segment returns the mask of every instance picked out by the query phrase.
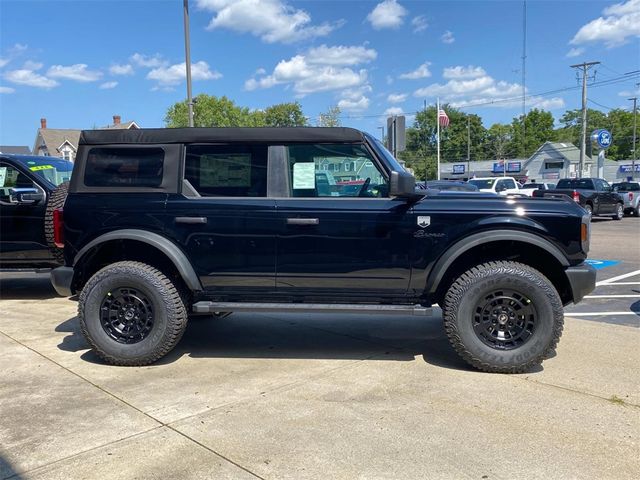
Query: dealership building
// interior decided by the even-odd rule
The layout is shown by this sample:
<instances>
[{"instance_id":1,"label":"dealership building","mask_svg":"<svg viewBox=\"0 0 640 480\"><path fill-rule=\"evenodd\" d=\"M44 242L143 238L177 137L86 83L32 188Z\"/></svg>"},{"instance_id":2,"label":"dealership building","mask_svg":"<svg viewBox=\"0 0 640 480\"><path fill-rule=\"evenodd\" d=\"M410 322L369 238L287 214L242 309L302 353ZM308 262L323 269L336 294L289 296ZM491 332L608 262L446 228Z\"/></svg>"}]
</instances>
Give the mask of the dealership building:
<instances>
[{"instance_id":1,"label":"dealership building","mask_svg":"<svg viewBox=\"0 0 640 480\"><path fill-rule=\"evenodd\" d=\"M440 174L441 179L456 180L466 180L476 177L511 176L522 182L532 181L556 183L558 179L578 177L580 153L579 149L570 143L546 142L528 159L495 160L441 163ZM625 180L632 176L632 161L613 161L605 159L602 173L598 172L597 158L586 156L581 177L602 177L611 182L617 182ZM640 160L635 163L635 177L640 177Z\"/></svg>"}]
</instances>

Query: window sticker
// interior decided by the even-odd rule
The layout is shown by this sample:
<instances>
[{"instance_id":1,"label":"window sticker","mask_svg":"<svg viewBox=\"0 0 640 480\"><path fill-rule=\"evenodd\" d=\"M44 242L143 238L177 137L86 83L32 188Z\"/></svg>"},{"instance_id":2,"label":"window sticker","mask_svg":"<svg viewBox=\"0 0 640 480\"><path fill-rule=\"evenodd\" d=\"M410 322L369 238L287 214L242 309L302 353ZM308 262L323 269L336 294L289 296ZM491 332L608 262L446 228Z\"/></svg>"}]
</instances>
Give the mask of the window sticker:
<instances>
[{"instance_id":1,"label":"window sticker","mask_svg":"<svg viewBox=\"0 0 640 480\"><path fill-rule=\"evenodd\" d=\"M30 167L30 170L33 171L39 171L52 169L55 168L51 165L40 165L38 166L34 166Z\"/></svg>"},{"instance_id":2,"label":"window sticker","mask_svg":"<svg viewBox=\"0 0 640 480\"><path fill-rule=\"evenodd\" d=\"M7 170L7 167L0 167L0 187L4 187L5 183L6 174Z\"/></svg>"},{"instance_id":3,"label":"window sticker","mask_svg":"<svg viewBox=\"0 0 640 480\"><path fill-rule=\"evenodd\" d=\"M293 189L315 189L315 163L311 162L302 162L293 164Z\"/></svg>"}]
</instances>

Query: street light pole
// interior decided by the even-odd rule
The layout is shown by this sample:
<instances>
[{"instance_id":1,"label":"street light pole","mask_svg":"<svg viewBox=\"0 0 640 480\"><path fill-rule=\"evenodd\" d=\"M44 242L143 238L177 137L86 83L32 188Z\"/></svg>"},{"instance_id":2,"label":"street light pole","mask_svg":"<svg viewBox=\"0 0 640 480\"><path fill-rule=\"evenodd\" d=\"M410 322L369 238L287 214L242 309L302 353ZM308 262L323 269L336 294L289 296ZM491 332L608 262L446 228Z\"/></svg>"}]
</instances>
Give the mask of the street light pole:
<instances>
[{"instance_id":1,"label":"street light pole","mask_svg":"<svg viewBox=\"0 0 640 480\"><path fill-rule=\"evenodd\" d=\"M187 97L189 127L194 127L194 119L193 104L191 82L191 69L190 46L189 19L188 0L183 0L184 14L185 49L186 67Z\"/></svg>"},{"instance_id":2,"label":"street light pole","mask_svg":"<svg viewBox=\"0 0 640 480\"><path fill-rule=\"evenodd\" d=\"M384 126L380 126L377 128L381 130L381 142L384 143Z\"/></svg>"}]
</instances>

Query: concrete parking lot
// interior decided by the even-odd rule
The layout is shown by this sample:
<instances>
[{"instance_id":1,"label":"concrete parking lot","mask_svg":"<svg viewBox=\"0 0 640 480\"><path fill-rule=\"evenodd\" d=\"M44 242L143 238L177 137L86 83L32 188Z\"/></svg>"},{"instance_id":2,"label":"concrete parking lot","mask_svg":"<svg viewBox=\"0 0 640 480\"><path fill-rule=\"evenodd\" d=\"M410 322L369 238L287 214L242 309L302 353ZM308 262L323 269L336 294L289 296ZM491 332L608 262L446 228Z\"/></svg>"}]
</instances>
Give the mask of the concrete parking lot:
<instances>
[{"instance_id":1,"label":"concrete parking lot","mask_svg":"<svg viewBox=\"0 0 640 480\"><path fill-rule=\"evenodd\" d=\"M0 288L0 479L71 479L75 478L198 479L320 479L333 478L388 479L639 478L640 454L640 218L626 218L620 222L594 220L591 258L599 262L598 287L584 302L567 310L565 330L556 355L535 372L519 375L485 374L469 369L451 349L443 333L441 318L250 314L235 314L221 320L193 320L177 349L156 365L140 368L105 366L88 350L75 318L76 302L56 296L45 275L1 274Z\"/></svg>"}]
</instances>

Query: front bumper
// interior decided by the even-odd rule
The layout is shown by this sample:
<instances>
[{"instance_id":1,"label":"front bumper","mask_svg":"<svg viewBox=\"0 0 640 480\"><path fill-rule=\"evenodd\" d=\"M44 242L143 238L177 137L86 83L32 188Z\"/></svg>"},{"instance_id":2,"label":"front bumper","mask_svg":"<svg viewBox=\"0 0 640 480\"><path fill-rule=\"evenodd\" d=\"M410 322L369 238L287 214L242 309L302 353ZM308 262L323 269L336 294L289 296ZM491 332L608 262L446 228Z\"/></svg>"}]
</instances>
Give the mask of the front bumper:
<instances>
[{"instance_id":1,"label":"front bumper","mask_svg":"<svg viewBox=\"0 0 640 480\"><path fill-rule=\"evenodd\" d=\"M565 271L570 284L574 303L580 302L586 295L594 290L596 286L596 269L590 265L585 263L580 264L572 267L568 267Z\"/></svg>"},{"instance_id":2,"label":"front bumper","mask_svg":"<svg viewBox=\"0 0 640 480\"><path fill-rule=\"evenodd\" d=\"M65 266L56 268L51 271L50 278L52 284L57 293L62 296L68 297L73 295L71 288L74 276L74 271L72 267L63 267Z\"/></svg>"}]
</instances>

